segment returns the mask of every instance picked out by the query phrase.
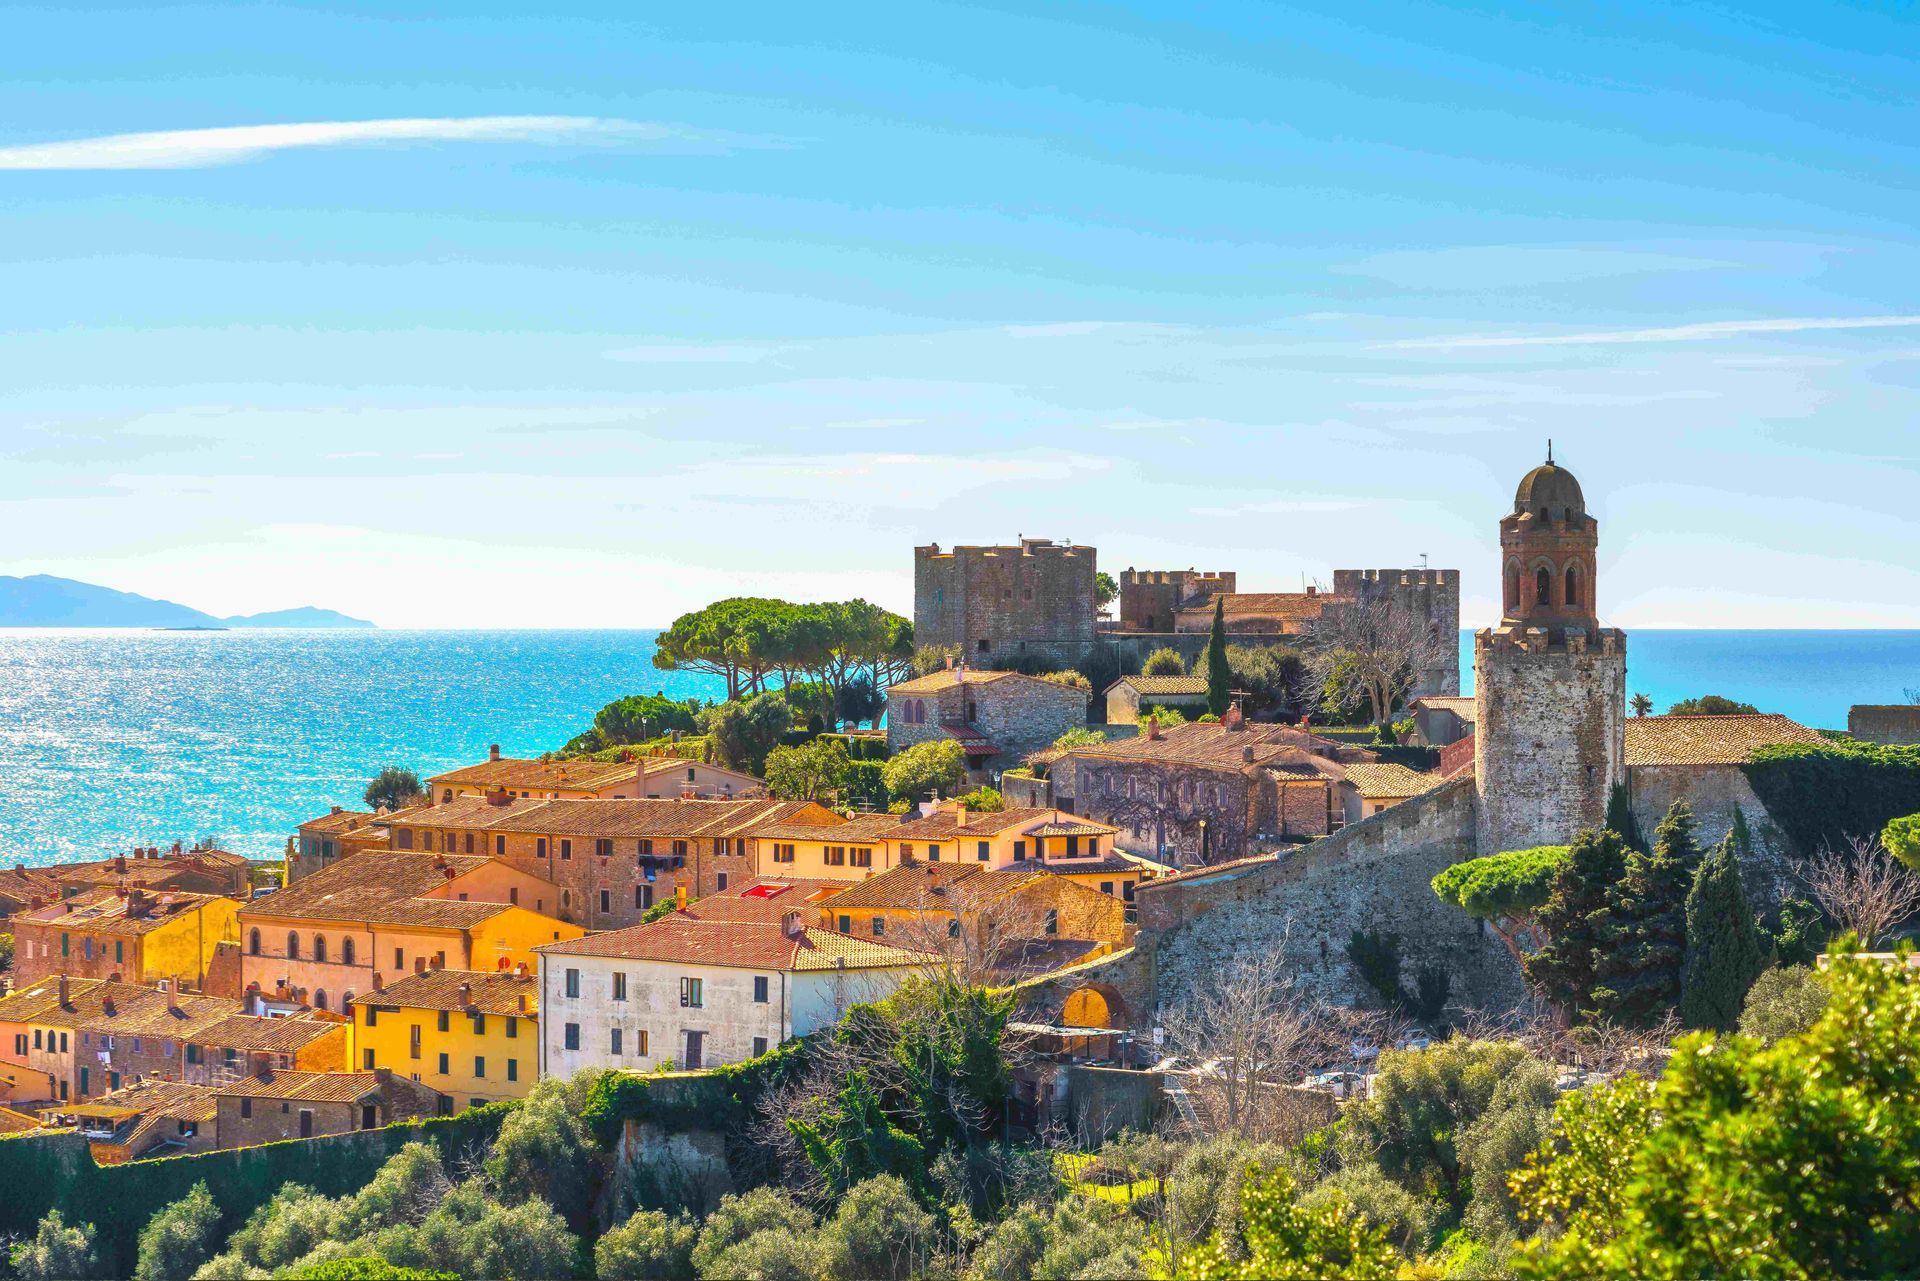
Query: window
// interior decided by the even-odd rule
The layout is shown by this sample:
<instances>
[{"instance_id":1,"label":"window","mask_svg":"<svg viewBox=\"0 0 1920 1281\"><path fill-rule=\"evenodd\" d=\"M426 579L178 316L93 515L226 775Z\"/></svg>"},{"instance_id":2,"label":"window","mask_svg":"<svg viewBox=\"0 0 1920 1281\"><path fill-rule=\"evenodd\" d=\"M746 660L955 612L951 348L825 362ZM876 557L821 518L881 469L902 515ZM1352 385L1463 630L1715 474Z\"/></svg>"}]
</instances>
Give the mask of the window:
<instances>
[{"instance_id":1,"label":"window","mask_svg":"<svg viewBox=\"0 0 1920 1281\"><path fill-rule=\"evenodd\" d=\"M635 885L634 890L634 906L636 910L643 910L651 906L651 887L644 885Z\"/></svg>"},{"instance_id":2,"label":"window","mask_svg":"<svg viewBox=\"0 0 1920 1281\"><path fill-rule=\"evenodd\" d=\"M498 856L505 856L506 852L506 837L503 835L495 835L495 854Z\"/></svg>"},{"instance_id":3,"label":"window","mask_svg":"<svg viewBox=\"0 0 1920 1281\"><path fill-rule=\"evenodd\" d=\"M286 943L286 954L289 959L298 959L300 954L298 937L296 933L290 931L287 936Z\"/></svg>"},{"instance_id":4,"label":"window","mask_svg":"<svg viewBox=\"0 0 1920 1281\"><path fill-rule=\"evenodd\" d=\"M644 1058L648 1053L648 1047L649 1041L647 1029L640 1029L636 1031L635 1046L635 1054Z\"/></svg>"},{"instance_id":5,"label":"window","mask_svg":"<svg viewBox=\"0 0 1920 1281\"><path fill-rule=\"evenodd\" d=\"M474 833L468 831L464 836L464 852L468 854L473 854L475 849L475 840Z\"/></svg>"},{"instance_id":6,"label":"window","mask_svg":"<svg viewBox=\"0 0 1920 1281\"><path fill-rule=\"evenodd\" d=\"M927 848L929 861L940 862L940 846L936 844L930 844Z\"/></svg>"},{"instance_id":7,"label":"window","mask_svg":"<svg viewBox=\"0 0 1920 1281\"><path fill-rule=\"evenodd\" d=\"M473 1074L476 1079L484 1079L486 1076L486 1065L484 1056L475 1056Z\"/></svg>"},{"instance_id":8,"label":"window","mask_svg":"<svg viewBox=\"0 0 1920 1281\"><path fill-rule=\"evenodd\" d=\"M567 1023L564 1027L564 1048L570 1050L578 1050L580 1045L580 1032L579 1025L574 1023Z\"/></svg>"},{"instance_id":9,"label":"window","mask_svg":"<svg viewBox=\"0 0 1920 1281\"><path fill-rule=\"evenodd\" d=\"M605 914L610 913L611 909L610 891L606 889L602 889L599 893L600 901L600 913Z\"/></svg>"},{"instance_id":10,"label":"window","mask_svg":"<svg viewBox=\"0 0 1920 1281\"><path fill-rule=\"evenodd\" d=\"M778 863L791 863L795 861L795 845L790 843L776 843L773 847L773 862Z\"/></svg>"},{"instance_id":11,"label":"window","mask_svg":"<svg viewBox=\"0 0 1920 1281\"><path fill-rule=\"evenodd\" d=\"M540 858L546 858L548 855L548 842L546 838L542 837L536 839L536 856Z\"/></svg>"},{"instance_id":12,"label":"window","mask_svg":"<svg viewBox=\"0 0 1920 1281\"><path fill-rule=\"evenodd\" d=\"M1074 835L1069 835L1066 839L1066 855L1069 857L1076 857L1080 854L1079 845L1079 837Z\"/></svg>"},{"instance_id":13,"label":"window","mask_svg":"<svg viewBox=\"0 0 1920 1281\"><path fill-rule=\"evenodd\" d=\"M572 856L572 843L569 837L560 839L560 856L562 860L571 860Z\"/></svg>"},{"instance_id":14,"label":"window","mask_svg":"<svg viewBox=\"0 0 1920 1281\"><path fill-rule=\"evenodd\" d=\"M203 1061L203 1055L201 1047L193 1043L188 1043L185 1048L185 1061L190 1065L200 1065Z\"/></svg>"},{"instance_id":15,"label":"window","mask_svg":"<svg viewBox=\"0 0 1920 1281\"><path fill-rule=\"evenodd\" d=\"M341 949L341 964L352 966L355 962L356 956L355 941L349 937L342 940Z\"/></svg>"},{"instance_id":16,"label":"window","mask_svg":"<svg viewBox=\"0 0 1920 1281\"><path fill-rule=\"evenodd\" d=\"M947 934L950 939L959 939L961 932L961 923L957 917L948 922Z\"/></svg>"},{"instance_id":17,"label":"window","mask_svg":"<svg viewBox=\"0 0 1920 1281\"><path fill-rule=\"evenodd\" d=\"M1013 861L1018 862L1026 861L1027 855L1027 844L1025 840L1016 840L1013 844Z\"/></svg>"},{"instance_id":18,"label":"window","mask_svg":"<svg viewBox=\"0 0 1920 1281\"><path fill-rule=\"evenodd\" d=\"M448 1053L442 1052L438 1057L438 1069L440 1074L444 1076L449 1073L450 1066Z\"/></svg>"},{"instance_id":19,"label":"window","mask_svg":"<svg viewBox=\"0 0 1920 1281\"><path fill-rule=\"evenodd\" d=\"M445 1010L441 1010L437 1012L437 1030L442 1033L447 1033L450 1029L450 1012Z\"/></svg>"},{"instance_id":20,"label":"window","mask_svg":"<svg viewBox=\"0 0 1920 1281\"><path fill-rule=\"evenodd\" d=\"M609 838L595 838L595 854L600 857L611 857L614 851L614 841Z\"/></svg>"},{"instance_id":21,"label":"window","mask_svg":"<svg viewBox=\"0 0 1920 1281\"><path fill-rule=\"evenodd\" d=\"M124 942L121 940L115 940L114 945L114 959L116 963L124 963Z\"/></svg>"},{"instance_id":22,"label":"window","mask_svg":"<svg viewBox=\"0 0 1920 1281\"><path fill-rule=\"evenodd\" d=\"M1564 603L1569 606L1579 606L1581 598L1577 567L1569 565L1565 572Z\"/></svg>"},{"instance_id":23,"label":"window","mask_svg":"<svg viewBox=\"0 0 1920 1281\"><path fill-rule=\"evenodd\" d=\"M1122 883L1122 896L1124 901L1129 902L1134 901L1135 895L1135 883L1129 880Z\"/></svg>"},{"instance_id":24,"label":"window","mask_svg":"<svg viewBox=\"0 0 1920 1281\"><path fill-rule=\"evenodd\" d=\"M371 1049L367 1049L363 1051L363 1069L370 1071L375 1069L375 1052Z\"/></svg>"},{"instance_id":25,"label":"window","mask_svg":"<svg viewBox=\"0 0 1920 1281\"><path fill-rule=\"evenodd\" d=\"M249 954L256 956L261 955L261 935L258 928L252 928L249 934Z\"/></svg>"},{"instance_id":26,"label":"window","mask_svg":"<svg viewBox=\"0 0 1920 1281\"><path fill-rule=\"evenodd\" d=\"M17 1033L14 1039L16 1055L23 1056L27 1053L27 1033Z\"/></svg>"},{"instance_id":27,"label":"window","mask_svg":"<svg viewBox=\"0 0 1920 1281\"><path fill-rule=\"evenodd\" d=\"M83 954L86 959L92 959L93 955L93 938L89 936L82 939L82 944Z\"/></svg>"},{"instance_id":28,"label":"window","mask_svg":"<svg viewBox=\"0 0 1920 1281\"><path fill-rule=\"evenodd\" d=\"M767 1038L763 1037L754 1037L752 1041L752 1052L755 1057L763 1055L767 1052L768 1045Z\"/></svg>"},{"instance_id":29,"label":"window","mask_svg":"<svg viewBox=\"0 0 1920 1281\"><path fill-rule=\"evenodd\" d=\"M846 862L846 846L826 846L824 861L827 866L844 866Z\"/></svg>"},{"instance_id":30,"label":"window","mask_svg":"<svg viewBox=\"0 0 1920 1281\"><path fill-rule=\"evenodd\" d=\"M612 999L616 1001L625 1001L627 997L627 976L622 972L616 972L611 976L612 986Z\"/></svg>"},{"instance_id":31,"label":"window","mask_svg":"<svg viewBox=\"0 0 1920 1281\"><path fill-rule=\"evenodd\" d=\"M413 834L411 829L403 827L398 830L398 847L403 850L413 850Z\"/></svg>"},{"instance_id":32,"label":"window","mask_svg":"<svg viewBox=\"0 0 1920 1281\"><path fill-rule=\"evenodd\" d=\"M717 872L717 890L723 892L728 888L729 878L728 873L724 872Z\"/></svg>"},{"instance_id":33,"label":"window","mask_svg":"<svg viewBox=\"0 0 1920 1281\"><path fill-rule=\"evenodd\" d=\"M394 969L401 971L405 971L404 949L397 946L394 950Z\"/></svg>"},{"instance_id":34,"label":"window","mask_svg":"<svg viewBox=\"0 0 1920 1281\"><path fill-rule=\"evenodd\" d=\"M882 937L885 933L885 918L881 916L877 915L871 920L871 930L874 937Z\"/></svg>"},{"instance_id":35,"label":"window","mask_svg":"<svg viewBox=\"0 0 1920 1281\"><path fill-rule=\"evenodd\" d=\"M900 847L902 863L909 860L913 857L914 848L911 843L903 843Z\"/></svg>"},{"instance_id":36,"label":"window","mask_svg":"<svg viewBox=\"0 0 1920 1281\"><path fill-rule=\"evenodd\" d=\"M649 838L642 838L637 841L637 855L641 858L651 858L653 854L653 841Z\"/></svg>"},{"instance_id":37,"label":"window","mask_svg":"<svg viewBox=\"0 0 1920 1281\"><path fill-rule=\"evenodd\" d=\"M506 1079L510 1082L517 1081L518 1077L517 1068L517 1060L510 1059L506 1061Z\"/></svg>"},{"instance_id":38,"label":"window","mask_svg":"<svg viewBox=\"0 0 1920 1281\"><path fill-rule=\"evenodd\" d=\"M1105 895L1112 896L1114 887L1113 882L1109 881L1100 882L1100 892Z\"/></svg>"},{"instance_id":39,"label":"window","mask_svg":"<svg viewBox=\"0 0 1920 1281\"><path fill-rule=\"evenodd\" d=\"M683 839L672 841L672 854L677 866L682 865L688 853L688 841Z\"/></svg>"},{"instance_id":40,"label":"window","mask_svg":"<svg viewBox=\"0 0 1920 1281\"><path fill-rule=\"evenodd\" d=\"M1551 604L1552 575L1548 567L1542 566L1536 572L1536 605L1544 607Z\"/></svg>"},{"instance_id":41,"label":"window","mask_svg":"<svg viewBox=\"0 0 1920 1281\"><path fill-rule=\"evenodd\" d=\"M507 1016L505 1020L505 1030L504 1034L507 1039L516 1039L518 1021L517 1017L511 1016Z\"/></svg>"},{"instance_id":42,"label":"window","mask_svg":"<svg viewBox=\"0 0 1920 1281\"><path fill-rule=\"evenodd\" d=\"M577 999L580 994L580 971L576 968L567 968L564 973L564 988L565 996L572 999Z\"/></svg>"},{"instance_id":43,"label":"window","mask_svg":"<svg viewBox=\"0 0 1920 1281\"><path fill-rule=\"evenodd\" d=\"M622 1040L622 1029L615 1027L609 1030L609 1053L615 1056L623 1055Z\"/></svg>"},{"instance_id":44,"label":"window","mask_svg":"<svg viewBox=\"0 0 1920 1281\"><path fill-rule=\"evenodd\" d=\"M977 849L976 853L977 861L984 862L989 861L990 855L990 842L983 840L977 842Z\"/></svg>"},{"instance_id":45,"label":"window","mask_svg":"<svg viewBox=\"0 0 1920 1281\"><path fill-rule=\"evenodd\" d=\"M1046 913L1044 931L1048 935L1056 935L1058 931L1058 914L1057 909L1049 908Z\"/></svg>"},{"instance_id":46,"label":"window","mask_svg":"<svg viewBox=\"0 0 1920 1281\"><path fill-rule=\"evenodd\" d=\"M703 1007L703 980L699 978L683 977L680 982L680 1003L681 1007L698 1008Z\"/></svg>"},{"instance_id":47,"label":"window","mask_svg":"<svg viewBox=\"0 0 1920 1281\"><path fill-rule=\"evenodd\" d=\"M240 1114L243 1119L250 1119L252 1116L252 1098L243 1096L240 1103Z\"/></svg>"},{"instance_id":48,"label":"window","mask_svg":"<svg viewBox=\"0 0 1920 1281\"><path fill-rule=\"evenodd\" d=\"M840 914L837 919L838 932L845 934L850 934L850 916L846 914Z\"/></svg>"},{"instance_id":49,"label":"window","mask_svg":"<svg viewBox=\"0 0 1920 1281\"><path fill-rule=\"evenodd\" d=\"M767 1003L769 999L769 979L765 976L754 976L753 983L753 1000L757 1003Z\"/></svg>"},{"instance_id":50,"label":"window","mask_svg":"<svg viewBox=\"0 0 1920 1281\"><path fill-rule=\"evenodd\" d=\"M422 832L421 836L423 849L428 850L433 850L435 845L434 838L434 834L430 829Z\"/></svg>"},{"instance_id":51,"label":"window","mask_svg":"<svg viewBox=\"0 0 1920 1281\"><path fill-rule=\"evenodd\" d=\"M314 1008L324 1011L329 1009L327 995L324 989L320 989L315 992L313 1000L313 1004Z\"/></svg>"},{"instance_id":52,"label":"window","mask_svg":"<svg viewBox=\"0 0 1920 1281\"><path fill-rule=\"evenodd\" d=\"M562 905L563 909L570 909L571 905L571 891L563 888L562 897Z\"/></svg>"},{"instance_id":53,"label":"window","mask_svg":"<svg viewBox=\"0 0 1920 1281\"><path fill-rule=\"evenodd\" d=\"M486 1013L477 1011L471 1015L473 1035L484 1036L486 1032Z\"/></svg>"},{"instance_id":54,"label":"window","mask_svg":"<svg viewBox=\"0 0 1920 1281\"><path fill-rule=\"evenodd\" d=\"M313 958L316 962L325 963L327 959L327 941L324 935L316 934L314 938L313 949Z\"/></svg>"}]
</instances>

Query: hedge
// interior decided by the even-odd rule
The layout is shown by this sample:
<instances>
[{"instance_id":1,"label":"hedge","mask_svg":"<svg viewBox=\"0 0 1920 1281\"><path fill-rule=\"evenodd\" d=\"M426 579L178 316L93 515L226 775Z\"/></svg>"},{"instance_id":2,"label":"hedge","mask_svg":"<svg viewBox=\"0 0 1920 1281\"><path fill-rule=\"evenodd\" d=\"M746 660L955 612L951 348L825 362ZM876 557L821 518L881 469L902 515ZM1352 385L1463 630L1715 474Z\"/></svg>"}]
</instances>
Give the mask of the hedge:
<instances>
[{"instance_id":1,"label":"hedge","mask_svg":"<svg viewBox=\"0 0 1920 1281\"><path fill-rule=\"evenodd\" d=\"M490 1145L505 1117L517 1103L495 1103L450 1117L407 1122L373 1130L106 1166L95 1165L85 1138L77 1133L23 1134L0 1141L0 1237L30 1237L47 1210L58 1207L69 1222L93 1224L100 1256L109 1276L131 1276L137 1259L139 1234L156 1211L185 1196L196 1182L205 1181L222 1213L221 1234L235 1230L285 1183L299 1183L331 1197L362 1189L386 1160L412 1141L431 1141L450 1160L473 1148Z\"/></svg>"},{"instance_id":2,"label":"hedge","mask_svg":"<svg viewBox=\"0 0 1920 1281\"><path fill-rule=\"evenodd\" d=\"M1802 854L1811 854L1826 846L1844 850L1850 837L1874 838L1892 819L1920 811L1920 746L1888 746L1853 741L1816 744L1778 744L1757 749L1742 770L1773 822L1783 830Z\"/></svg>"}]
</instances>

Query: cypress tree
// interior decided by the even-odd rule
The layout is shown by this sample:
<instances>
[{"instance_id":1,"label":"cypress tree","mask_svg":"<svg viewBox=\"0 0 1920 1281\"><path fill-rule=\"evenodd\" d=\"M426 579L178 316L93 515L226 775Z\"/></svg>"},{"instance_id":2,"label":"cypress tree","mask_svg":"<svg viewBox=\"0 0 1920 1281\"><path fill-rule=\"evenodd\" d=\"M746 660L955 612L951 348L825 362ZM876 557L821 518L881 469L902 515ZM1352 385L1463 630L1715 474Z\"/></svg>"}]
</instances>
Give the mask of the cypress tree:
<instances>
[{"instance_id":1,"label":"cypress tree","mask_svg":"<svg viewBox=\"0 0 1920 1281\"><path fill-rule=\"evenodd\" d=\"M1652 851L1628 850L1621 879L1608 891L1613 940L1597 966L1599 982L1593 994L1596 1013L1628 1026L1648 1027L1676 1005L1681 995L1686 943L1686 903L1700 858L1690 806L1676 801L1656 830Z\"/></svg>"},{"instance_id":2,"label":"cypress tree","mask_svg":"<svg viewBox=\"0 0 1920 1281\"><path fill-rule=\"evenodd\" d=\"M1524 961L1524 974L1555 1005L1577 1018L1592 1018L1600 964L1615 940L1609 893L1624 873L1626 849L1619 835L1611 830L1581 832L1557 872L1546 900L1533 917L1542 936L1542 946Z\"/></svg>"},{"instance_id":3,"label":"cypress tree","mask_svg":"<svg viewBox=\"0 0 1920 1281\"><path fill-rule=\"evenodd\" d=\"M1631 849L1649 852L1649 847L1633 815L1626 786L1622 784L1615 784L1610 792L1605 821L1606 828L1620 835L1625 845Z\"/></svg>"},{"instance_id":4,"label":"cypress tree","mask_svg":"<svg viewBox=\"0 0 1920 1281\"><path fill-rule=\"evenodd\" d=\"M1740 855L1745 851L1745 824L1737 809L1735 827L1699 867L1686 901L1687 944L1680 1007L1681 1020L1690 1028L1730 1031L1736 1026L1748 989L1767 965L1767 954L1740 876Z\"/></svg>"},{"instance_id":5,"label":"cypress tree","mask_svg":"<svg viewBox=\"0 0 1920 1281\"><path fill-rule=\"evenodd\" d=\"M1209 712L1217 716L1224 716L1229 707L1231 696L1231 675L1227 658L1227 646L1224 622L1224 599L1216 595L1216 607L1205 657L1206 671L1206 694Z\"/></svg>"}]
</instances>

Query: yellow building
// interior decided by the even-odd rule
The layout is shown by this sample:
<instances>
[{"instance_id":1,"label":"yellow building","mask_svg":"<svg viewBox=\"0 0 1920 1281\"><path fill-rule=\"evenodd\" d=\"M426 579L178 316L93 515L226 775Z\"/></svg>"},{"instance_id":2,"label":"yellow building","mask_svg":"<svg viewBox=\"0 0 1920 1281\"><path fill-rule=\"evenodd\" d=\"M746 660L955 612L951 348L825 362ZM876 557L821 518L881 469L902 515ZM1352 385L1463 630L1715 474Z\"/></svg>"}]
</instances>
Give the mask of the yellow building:
<instances>
[{"instance_id":1,"label":"yellow building","mask_svg":"<svg viewBox=\"0 0 1920 1281\"><path fill-rule=\"evenodd\" d=\"M304 1008L339 1010L379 987L431 969L500 970L533 963L536 945L579 938L587 930L548 914L556 887L488 857L368 850L249 905L240 914L243 986L258 1013Z\"/></svg>"},{"instance_id":2,"label":"yellow building","mask_svg":"<svg viewBox=\"0 0 1920 1281\"><path fill-rule=\"evenodd\" d=\"M536 1079L539 1050L537 1019L538 980L523 966L511 971L432 970L405 978L381 990L356 998L351 1008L351 1062L357 1070L387 1069L449 1095L455 1108L524 1097Z\"/></svg>"},{"instance_id":3,"label":"yellow building","mask_svg":"<svg viewBox=\"0 0 1920 1281\"><path fill-rule=\"evenodd\" d=\"M236 914L244 905L229 897L177 892L154 893L136 887L124 891L102 890L35 909L14 918L16 983L25 986L54 974L152 984L162 979L202 986L218 943L237 941Z\"/></svg>"}]
</instances>

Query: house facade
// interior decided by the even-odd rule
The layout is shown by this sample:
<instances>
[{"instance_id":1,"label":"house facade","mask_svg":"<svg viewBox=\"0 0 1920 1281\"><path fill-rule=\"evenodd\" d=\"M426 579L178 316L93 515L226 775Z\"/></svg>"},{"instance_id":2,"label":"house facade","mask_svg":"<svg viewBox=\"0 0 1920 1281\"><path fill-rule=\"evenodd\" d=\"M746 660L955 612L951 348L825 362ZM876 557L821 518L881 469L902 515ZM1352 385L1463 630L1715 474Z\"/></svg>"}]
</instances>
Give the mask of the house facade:
<instances>
[{"instance_id":1,"label":"house facade","mask_svg":"<svg viewBox=\"0 0 1920 1281\"><path fill-rule=\"evenodd\" d=\"M538 980L525 968L506 971L437 970L411 976L357 998L351 1006L351 1061L357 1071L387 1070L426 1085L451 1099L456 1109L525 1096L539 1075Z\"/></svg>"},{"instance_id":2,"label":"house facade","mask_svg":"<svg viewBox=\"0 0 1920 1281\"><path fill-rule=\"evenodd\" d=\"M964 666L932 673L892 685L887 689L887 735L890 754L921 743L949 739L958 742L966 756L969 769L983 778L1016 764L1028 754L1048 747L1064 733L1087 724L1088 695L1085 690L1007 671L974 671Z\"/></svg>"},{"instance_id":3,"label":"house facade","mask_svg":"<svg viewBox=\"0 0 1920 1281\"><path fill-rule=\"evenodd\" d=\"M219 943L237 941L236 914L243 904L233 898L171 891L153 892L137 886L123 890L96 890L25 912L14 919L16 981L27 985L54 974L147 983L164 980L201 986Z\"/></svg>"},{"instance_id":4,"label":"house facade","mask_svg":"<svg viewBox=\"0 0 1920 1281\"><path fill-rule=\"evenodd\" d=\"M444 805L460 797L483 797L498 790L522 800L642 799L699 798L708 799L739 799L764 795L764 782L742 772L679 757L645 756L614 762L580 759L544 761L502 757L497 744L490 747L488 761L438 775L427 780L432 803Z\"/></svg>"}]
</instances>

